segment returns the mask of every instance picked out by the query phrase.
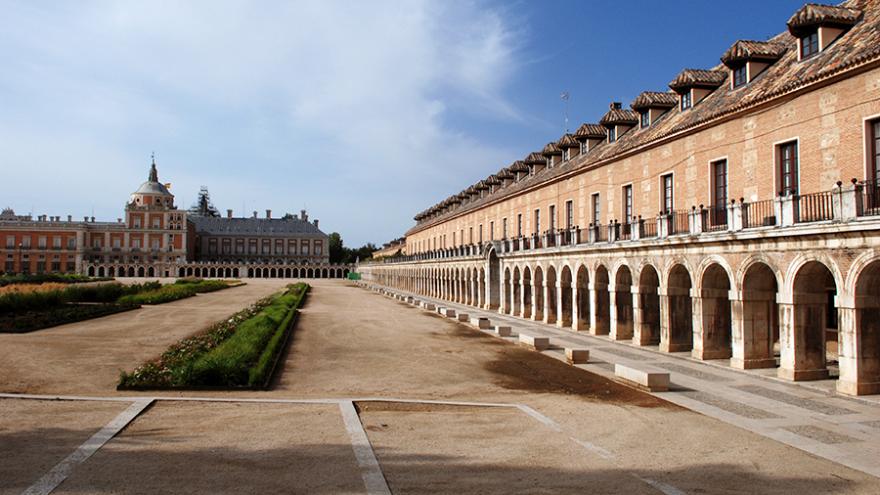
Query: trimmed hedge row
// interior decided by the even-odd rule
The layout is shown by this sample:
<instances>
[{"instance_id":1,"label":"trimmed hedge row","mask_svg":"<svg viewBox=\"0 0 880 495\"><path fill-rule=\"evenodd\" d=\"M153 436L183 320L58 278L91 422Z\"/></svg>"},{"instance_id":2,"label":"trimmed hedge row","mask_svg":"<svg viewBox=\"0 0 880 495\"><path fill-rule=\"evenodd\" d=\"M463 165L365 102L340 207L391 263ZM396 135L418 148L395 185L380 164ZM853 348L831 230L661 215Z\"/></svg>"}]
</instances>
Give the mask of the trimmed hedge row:
<instances>
[{"instance_id":1,"label":"trimmed hedge row","mask_svg":"<svg viewBox=\"0 0 880 495\"><path fill-rule=\"evenodd\" d=\"M143 284L125 285L117 283L109 283L82 285L78 284L55 290L27 292L13 292L0 295L0 313L7 313L45 310L63 305L67 303L112 303L127 295L145 291L156 290L162 286L159 282L148 282Z\"/></svg>"},{"instance_id":2,"label":"trimmed hedge row","mask_svg":"<svg viewBox=\"0 0 880 495\"><path fill-rule=\"evenodd\" d=\"M66 273L45 273L43 274L4 274L0 275L0 287L12 284L29 283L42 283L46 282L67 283L80 283L94 281L105 281L114 280L111 278L96 278L83 275Z\"/></svg>"},{"instance_id":3,"label":"trimmed hedge row","mask_svg":"<svg viewBox=\"0 0 880 495\"><path fill-rule=\"evenodd\" d=\"M151 290L143 291L119 298L118 302L124 304L160 304L177 300L193 296L199 293L204 293L216 291L230 287L230 283L225 281L217 280L203 280L196 282L192 282L178 283L160 286Z\"/></svg>"},{"instance_id":4,"label":"trimmed hedge row","mask_svg":"<svg viewBox=\"0 0 880 495\"><path fill-rule=\"evenodd\" d=\"M114 314L139 308L137 305L107 304L73 304L69 305L63 305L39 311L31 311L13 314L0 314L0 333L23 333L54 326L82 321Z\"/></svg>"},{"instance_id":5,"label":"trimmed hedge row","mask_svg":"<svg viewBox=\"0 0 880 495\"><path fill-rule=\"evenodd\" d=\"M264 387L268 383L291 329L297 313L309 288L308 284L300 283L289 286L285 293L272 296L195 336L185 339L174 345L157 360L143 365L130 373L122 372L118 389L141 388L204 388L211 387L234 388L242 387L255 388Z\"/></svg>"}]
</instances>

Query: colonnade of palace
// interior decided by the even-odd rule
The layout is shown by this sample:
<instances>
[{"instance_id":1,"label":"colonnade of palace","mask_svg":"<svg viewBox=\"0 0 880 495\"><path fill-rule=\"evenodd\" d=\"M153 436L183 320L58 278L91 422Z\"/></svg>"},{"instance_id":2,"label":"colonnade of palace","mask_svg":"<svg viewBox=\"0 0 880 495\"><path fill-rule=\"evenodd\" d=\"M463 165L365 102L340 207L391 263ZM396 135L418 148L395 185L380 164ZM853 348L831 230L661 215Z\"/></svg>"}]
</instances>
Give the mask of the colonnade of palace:
<instances>
[{"instance_id":1,"label":"colonnade of palace","mask_svg":"<svg viewBox=\"0 0 880 495\"><path fill-rule=\"evenodd\" d=\"M647 246L643 249L555 249L509 253L498 244L485 250L487 255L368 265L360 269L365 280L427 296L473 306L619 340L631 340L635 345L656 346L663 352L689 352L698 359L730 359L731 366L745 369L778 367L778 376L793 380L823 379L839 371L838 390L851 394L880 393L880 250L865 247L865 237L841 235L836 241L822 236L798 239L795 250L790 238L761 242L735 242Z\"/></svg>"},{"instance_id":2,"label":"colonnade of palace","mask_svg":"<svg viewBox=\"0 0 880 495\"><path fill-rule=\"evenodd\" d=\"M210 263L192 263L183 265L120 264L94 264L86 266L84 271L86 275L101 277L174 277L239 278L347 278L351 270L350 265L287 265Z\"/></svg>"}]
</instances>

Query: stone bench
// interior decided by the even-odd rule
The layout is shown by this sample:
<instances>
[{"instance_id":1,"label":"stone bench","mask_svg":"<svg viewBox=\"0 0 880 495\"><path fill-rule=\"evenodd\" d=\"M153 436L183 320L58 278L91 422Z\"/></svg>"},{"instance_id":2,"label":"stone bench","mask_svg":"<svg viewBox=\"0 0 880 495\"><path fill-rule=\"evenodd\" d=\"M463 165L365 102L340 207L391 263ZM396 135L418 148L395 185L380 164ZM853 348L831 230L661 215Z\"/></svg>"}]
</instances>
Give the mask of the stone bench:
<instances>
[{"instance_id":1,"label":"stone bench","mask_svg":"<svg viewBox=\"0 0 880 495\"><path fill-rule=\"evenodd\" d=\"M456 310L451 308L443 308L441 312L442 315L448 318L456 318Z\"/></svg>"},{"instance_id":2,"label":"stone bench","mask_svg":"<svg viewBox=\"0 0 880 495\"><path fill-rule=\"evenodd\" d=\"M491 328L495 334L500 337L506 337L511 335L512 331L510 326L505 326L497 325Z\"/></svg>"},{"instance_id":3,"label":"stone bench","mask_svg":"<svg viewBox=\"0 0 880 495\"><path fill-rule=\"evenodd\" d=\"M570 348L566 347L565 350L565 354L567 361L571 364L586 364L589 360L589 350L581 348Z\"/></svg>"},{"instance_id":4,"label":"stone bench","mask_svg":"<svg viewBox=\"0 0 880 495\"><path fill-rule=\"evenodd\" d=\"M469 322L470 320L469 314L465 313L459 313L457 316L457 320L460 322Z\"/></svg>"},{"instance_id":5,"label":"stone bench","mask_svg":"<svg viewBox=\"0 0 880 495\"><path fill-rule=\"evenodd\" d=\"M519 342L536 350L540 351L548 349L550 346L549 338L547 337L536 336L531 334L519 333Z\"/></svg>"},{"instance_id":6,"label":"stone bench","mask_svg":"<svg viewBox=\"0 0 880 495\"><path fill-rule=\"evenodd\" d=\"M657 392L668 391L670 381L668 372L657 370L650 367L616 363L614 368L616 376L625 381L636 385L640 388L653 392Z\"/></svg>"},{"instance_id":7,"label":"stone bench","mask_svg":"<svg viewBox=\"0 0 880 495\"><path fill-rule=\"evenodd\" d=\"M480 329L488 329L490 326L490 322L488 318L482 317L474 317L470 319L470 324Z\"/></svg>"},{"instance_id":8,"label":"stone bench","mask_svg":"<svg viewBox=\"0 0 880 495\"><path fill-rule=\"evenodd\" d=\"M422 303L422 308L423 308L429 311L434 311L435 309L435 305L431 303L425 302Z\"/></svg>"}]
</instances>

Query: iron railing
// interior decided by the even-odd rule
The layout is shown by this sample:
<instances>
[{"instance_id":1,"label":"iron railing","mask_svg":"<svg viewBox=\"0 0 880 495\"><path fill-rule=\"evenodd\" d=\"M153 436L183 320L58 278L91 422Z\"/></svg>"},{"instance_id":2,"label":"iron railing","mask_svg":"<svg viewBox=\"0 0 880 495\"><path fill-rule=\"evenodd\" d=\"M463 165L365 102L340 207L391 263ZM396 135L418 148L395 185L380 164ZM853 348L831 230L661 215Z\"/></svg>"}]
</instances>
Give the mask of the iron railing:
<instances>
[{"instance_id":1,"label":"iron railing","mask_svg":"<svg viewBox=\"0 0 880 495\"><path fill-rule=\"evenodd\" d=\"M795 198L798 206L797 210L798 214L796 218L797 223L815 222L833 219L833 200L832 191L821 192L799 195Z\"/></svg>"},{"instance_id":2,"label":"iron railing","mask_svg":"<svg viewBox=\"0 0 880 495\"><path fill-rule=\"evenodd\" d=\"M771 199L742 204L743 210L743 229L776 225L775 200Z\"/></svg>"},{"instance_id":3,"label":"iron railing","mask_svg":"<svg viewBox=\"0 0 880 495\"><path fill-rule=\"evenodd\" d=\"M717 206L706 208L702 210L704 223L704 230L708 232L727 231L728 215L728 211L726 205L722 206Z\"/></svg>"},{"instance_id":4,"label":"iron railing","mask_svg":"<svg viewBox=\"0 0 880 495\"><path fill-rule=\"evenodd\" d=\"M689 221L690 212L687 210L675 210L668 213L672 218L670 224L670 230L669 235L673 235L686 234L690 232Z\"/></svg>"},{"instance_id":5,"label":"iron railing","mask_svg":"<svg viewBox=\"0 0 880 495\"><path fill-rule=\"evenodd\" d=\"M871 179L860 182L862 189L861 200L861 204L858 209L857 216L867 216L880 215L880 182L876 179Z\"/></svg>"},{"instance_id":6,"label":"iron railing","mask_svg":"<svg viewBox=\"0 0 880 495\"><path fill-rule=\"evenodd\" d=\"M656 219L649 219L645 220L641 220L641 227L640 238L652 238L657 237L658 233L657 228L657 223Z\"/></svg>"}]
</instances>

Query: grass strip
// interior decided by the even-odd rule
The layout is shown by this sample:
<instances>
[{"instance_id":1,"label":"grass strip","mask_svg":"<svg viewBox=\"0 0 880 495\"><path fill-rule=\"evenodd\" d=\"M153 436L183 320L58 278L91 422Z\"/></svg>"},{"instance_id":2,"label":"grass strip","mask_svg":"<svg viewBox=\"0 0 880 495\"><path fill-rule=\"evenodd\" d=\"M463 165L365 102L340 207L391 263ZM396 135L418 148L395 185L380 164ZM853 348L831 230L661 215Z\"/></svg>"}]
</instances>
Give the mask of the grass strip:
<instances>
[{"instance_id":1,"label":"grass strip","mask_svg":"<svg viewBox=\"0 0 880 495\"><path fill-rule=\"evenodd\" d=\"M258 388L268 383L289 334L297 312L309 288L308 284L301 283L288 286L288 291L266 298L197 334L182 340L172 346L157 359L144 364L129 373L121 371L118 389L209 388Z\"/></svg>"}]
</instances>

